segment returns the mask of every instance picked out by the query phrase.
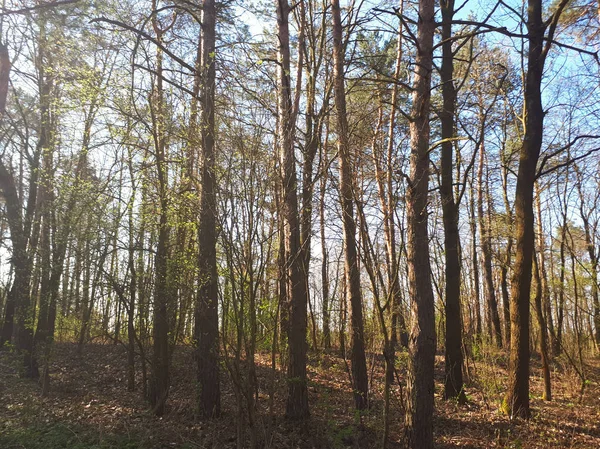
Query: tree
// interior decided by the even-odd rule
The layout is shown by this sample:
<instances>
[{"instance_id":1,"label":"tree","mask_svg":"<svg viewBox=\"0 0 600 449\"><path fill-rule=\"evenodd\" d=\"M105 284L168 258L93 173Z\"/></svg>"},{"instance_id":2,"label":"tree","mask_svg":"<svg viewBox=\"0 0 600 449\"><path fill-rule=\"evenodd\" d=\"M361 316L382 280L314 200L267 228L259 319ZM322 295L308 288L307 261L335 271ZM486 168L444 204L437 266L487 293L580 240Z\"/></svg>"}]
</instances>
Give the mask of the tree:
<instances>
[{"instance_id":1,"label":"tree","mask_svg":"<svg viewBox=\"0 0 600 449\"><path fill-rule=\"evenodd\" d=\"M508 389L504 402L504 410L512 416L518 416L526 418L530 417L529 392L529 336L530 300L534 238L533 195L538 163L543 137L544 111L542 105L541 86L545 61L553 41L555 31L562 12L569 0L561 0L556 9L547 21L542 20L542 0L528 0L527 40L528 44L527 57L527 71L524 90L525 110L525 133L519 155L519 164L515 197L515 242L517 250L515 258L510 307L511 327L511 342L509 362L509 378Z\"/></svg>"},{"instance_id":2,"label":"tree","mask_svg":"<svg viewBox=\"0 0 600 449\"><path fill-rule=\"evenodd\" d=\"M452 22L454 14L454 0L446 0L441 3L442 15L442 56L441 77L443 102L440 118L442 130L441 166L442 176L440 190L442 205L444 226L445 260L445 312L446 318L445 341L445 373L444 396L448 398L458 397L460 401L464 401L465 397L463 389L462 366L463 362L462 343L462 325L460 291L460 267L458 218L459 214L458 206L455 201L453 185L453 174L456 97L456 90L454 84L454 54L452 48Z\"/></svg>"},{"instance_id":3,"label":"tree","mask_svg":"<svg viewBox=\"0 0 600 449\"><path fill-rule=\"evenodd\" d=\"M597 188L594 197L588 199L585 195L583 185L583 174L581 169L575 163L574 168L576 175L576 187L579 198L579 212L583 225L585 237L585 241L590 262L591 292L593 307L593 318L595 329L594 337L597 345L600 345L600 297L598 279L598 254L594 243L595 235L594 230L598 229L599 218L593 218L593 211L597 208L599 191Z\"/></svg>"},{"instance_id":4,"label":"tree","mask_svg":"<svg viewBox=\"0 0 600 449\"><path fill-rule=\"evenodd\" d=\"M216 79L215 58L216 9L214 0L204 0L202 6L202 52L200 69L202 73L201 114L200 118L202 159L200 217L198 229L198 251L199 283L196 314L196 335L198 347L198 379L200 387L199 405L201 414L208 417L217 417L220 413L218 303L218 286L216 248L216 204L215 139L215 83Z\"/></svg>"},{"instance_id":5,"label":"tree","mask_svg":"<svg viewBox=\"0 0 600 449\"><path fill-rule=\"evenodd\" d=\"M356 241L356 223L354 217L354 195L353 190L351 152L348 131L344 75L344 49L342 37L342 26L339 0L331 0L333 27L334 85L334 93L337 118L337 131L340 172L340 196L343 230L345 272L347 292L351 309L351 349L352 375L355 405L357 409L361 410L368 407L368 378L366 365L362 303L362 298Z\"/></svg>"},{"instance_id":6,"label":"tree","mask_svg":"<svg viewBox=\"0 0 600 449\"><path fill-rule=\"evenodd\" d=\"M412 313L411 331L409 343L410 367L408 379L408 399L406 421L408 444L411 449L433 448L434 366L436 343L434 300L430 274L431 270L430 264L428 224L429 156L430 126L429 117L431 98L431 73L433 65L433 40L435 29L435 19L434 4L433 0L419 0L419 18L416 42L417 50L413 83L413 102L411 110L410 137L410 170L406 197L407 221L407 245L409 276L409 290L412 301L411 309Z\"/></svg>"},{"instance_id":7,"label":"tree","mask_svg":"<svg viewBox=\"0 0 600 449\"><path fill-rule=\"evenodd\" d=\"M155 156L154 160L156 173L159 208L158 238L155 259L155 282L153 304L154 311L153 326L153 342L152 373L150 382L149 399L153 412L160 417L164 412L169 389L169 330L168 305L171 293L168 272L169 244L171 227L169 223L169 188L167 162L167 135L166 130L167 112L164 95L163 82L163 50L159 47L156 51L156 71L157 75L151 98L150 105L152 120L152 134ZM162 44L164 34L173 23L167 26L163 25L155 12L152 17L152 25L158 43ZM153 11L157 10L157 2L153 0Z\"/></svg>"},{"instance_id":8,"label":"tree","mask_svg":"<svg viewBox=\"0 0 600 449\"><path fill-rule=\"evenodd\" d=\"M285 236L287 291L290 307L288 341L289 352L288 371L288 394L286 410L286 416L291 419L303 419L309 416L306 366L307 358L306 332L307 328L307 309L306 274L303 269L300 240L300 223L298 210L297 183L294 150L294 136L295 120L294 107L291 100L289 16L290 8L287 0L276 0L278 41L278 67L277 71L278 81L278 131L277 136L283 192L283 217Z\"/></svg>"},{"instance_id":9,"label":"tree","mask_svg":"<svg viewBox=\"0 0 600 449\"><path fill-rule=\"evenodd\" d=\"M485 290L487 303L488 330L490 337L493 337L497 347L502 348L502 336L496 296L496 292L493 279L492 260L492 249L489 223L487 219L491 214L491 210L487 211L487 218L484 213L484 201L486 197L489 199L489 194L486 195L486 190L489 190L487 181L484 186L483 177L485 157L484 131L482 130L481 134L482 138L479 150L478 187L477 208L478 212L479 226L481 249L483 257L483 266ZM482 116L482 127L484 126L485 120Z\"/></svg>"}]
</instances>

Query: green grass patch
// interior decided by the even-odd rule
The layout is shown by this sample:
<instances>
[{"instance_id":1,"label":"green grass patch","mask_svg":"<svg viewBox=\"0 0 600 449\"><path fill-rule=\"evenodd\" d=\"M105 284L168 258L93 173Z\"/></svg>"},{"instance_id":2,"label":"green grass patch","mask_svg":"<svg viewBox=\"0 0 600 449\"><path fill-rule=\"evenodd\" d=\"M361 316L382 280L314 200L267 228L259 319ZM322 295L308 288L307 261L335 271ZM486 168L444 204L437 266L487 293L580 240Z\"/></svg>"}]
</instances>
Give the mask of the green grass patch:
<instances>
[{"instance_id":1,"label":"green grass patch","mask_svg":"<svg viewBox=\"0 0 600 449\"><path fill-rule=\"evenodd\" d=\"M136 449L149 448L152 446L133 435L116 435L102 432L97 429L88 429L80 427L70 427L60 424L47 424L28 427L5 429L0 433L0 446L4 449L68 449Z\"/></svg>"}]
</instances>

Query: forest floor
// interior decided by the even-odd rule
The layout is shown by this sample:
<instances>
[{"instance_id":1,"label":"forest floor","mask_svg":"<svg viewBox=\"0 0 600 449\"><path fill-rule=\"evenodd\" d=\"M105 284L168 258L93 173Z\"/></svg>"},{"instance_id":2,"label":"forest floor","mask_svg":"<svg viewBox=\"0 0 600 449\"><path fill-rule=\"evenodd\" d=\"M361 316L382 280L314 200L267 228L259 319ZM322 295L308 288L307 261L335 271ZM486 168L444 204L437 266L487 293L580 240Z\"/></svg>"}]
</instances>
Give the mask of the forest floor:
<instances>
[{"instance_id":1,"label":"forest floor","mask_svg":"<svg viewBox=\"0 0 600 449\"><path fill-rule=\"evenodd\" d=\"M76 345L56 344L53 358L50 393L47 398L40 398L40 388L36 382L19 377L19 362L13 353L0 351L0 448L52 449L163 448L224 448L249 447L250 435L245 416L238 413L238 402L229 374L222 374L222 418L210 421L199 421L195 415L195 373L191 348L179 347L174 351L170 393L166 413L161 419L151 414L139 391L129 393L126 388L126 354L122 346L96 344L85 346L82 355L77 355ZM532 417L529 421L512 420L501 414L499 410L506 383L506 355L501 352L488 351L469 361L470 380L466 389L468 402L464 405L442 400L443 356L436 357L435 436L436 448L600 448L600 359L588 359L585 368L585 389L581 397L581 381L566 359L556 359L552 374L554 401L546 402L541 400L542 382L539 360L532 359L531 395ZM309 397L312 417L305 423L287 422L282 416L285 409L285 377L280 371L273 378L268 353L257 358L257 372L259 399L253 434L262 447L288 449L380 448L383 429L383 371L381 357L371 356L370 363L372 393L370 410L360 414L354 411L346 363L336 354L311 354L309 370ZM406 393L394 384L391 405L390 448L401 448L403 421L400 397ZM405 354L400 354L399 371L402 377ZM271 408L268 391L274 391ZM238 446L238 431L242 436Z\"/></svg>"}]
</instances>

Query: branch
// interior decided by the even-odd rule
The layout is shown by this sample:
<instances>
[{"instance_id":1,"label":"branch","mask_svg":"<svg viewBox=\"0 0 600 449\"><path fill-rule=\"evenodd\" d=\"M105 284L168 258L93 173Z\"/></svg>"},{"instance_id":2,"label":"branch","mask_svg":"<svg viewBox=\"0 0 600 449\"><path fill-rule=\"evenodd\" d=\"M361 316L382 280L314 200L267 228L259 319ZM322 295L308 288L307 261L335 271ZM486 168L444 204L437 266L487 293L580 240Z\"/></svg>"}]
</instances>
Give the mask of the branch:
<instances>
[{"instance_id":1,"label":"branch","mask_svg":"<svg viewBox=\"0 0 600 449\"><path fill-rule=\"evenodd\" d=\"M196 94L191 90L186 88L180 84L176 82L169 79L162 75L159 76L162 80L175 87L192 96L192 98L200 99L200 96ZM135 63L132 67L142 69L156 76L160 75L154 70L148 67L146 67L140 64Z\"/></svg>"},{"instance_id":2,"label":"branch","mask_svg":"<svg viewBox=\"0 0 600 449\"><path fill-rule=\"evenodd\" d=\"M17 10L11 10L0 6L0 17L8 15L17 14L22 14L38 10L59 7L76 3L80 0L60 0L54 2L41 4L29 7L22 8Z\"/></svg>"},{"instance_id":3,"label":"branch","mask_svg":"<svg viewBox=\"0 0 600 449\"><path fill-rule=\"evenodd\" d=\"M188 70L193 74L197 73L195 68L177 56L149 34L143 31L119 21L114 20L103 17L99 17L91 20L90 23L107 23L124 29L132 32L146 39L154 44L166 54L172 58L175 61Z\"/></svg>"},{"instance_id":4,"label":"branch","mask_svg":"<svg viewBox=\"0 0 600 449\"><path fill-rule=\"evenodd\" d=\"M453 142L463 140L469 140L469 138L465 137L448 137L450 138L445 138L440 140L436 142L431 146L430 147L427 152L430 153L434 150L439 146L447 142Z\"/></svg>"},{"instance_id":5,"label":"branch","mask_svg":"<svg viewBox=\"0 0 600 449\"><path fill-rule=\"evenodd\" d=\"M378 78L364 77L360 77L352 78L351 77L345 78L349 81L368 81L372 82L390 84L394 84L401 87L406 90L412 93L414 90L414 88L406 83L403 82L392 77Z\"/></svg>"},{"instance_id":6,"label":"branch","mask_svg":"<svg viewBox=\"0 0 600 449\"><path fill-rule=\"evenodd\" d=\"M404 30L409 34L411 42L414 42L418 49L418 41L416 36L410 29L408 24L417 25L417 22L407 17L400 12L399 8L396 8L392 11L377 8L372 9L377 12L380 12L392 15L398 17L402 24Z\"/></svg>"},{"instance_id":7,"label":"branch","mask_svg":"<svg viewBox=\"0 0 600 449\"><path fill-rule=\"evenodd\" d=\"M461 36L457 35L451 36L452 40L464 38L466 43L466 40L472 37L489 32L497 31L493 28L484 30L480 30L481 27L488 22L488 21L492 16L494 14L500 3L497 3L487 15L475 28L472 32ZM458 54L459 49L465 44L461 44L454 52L454 55ZM434 51L438 46L441 46L445 40L442 40L439 44L433 47ZM443 22L438 24L443 26ZM454 22L452 19L451 24ZM453 12L456 13L457 11Z\"/></svg>"},{"instance_id":8,"label":"branch","mask_svg":"<svg viewBox=\"0 0 600 449\"><path fill-rule=\"evenodd\" d=\"M509 31L507 27L499 27L484 23L475 21L467 20L453 20L451 24L458 25L462 25L478 27L484 28L489 30L498 32L509 37L520 38L526 38L529 37L525 34L516 33Z\"/></svg>"},{"instance_id":9,"label":"branch","mask_svg":"<svg viewBox=\"0 0 600 449\"><path fill-rule=\"evenodd\" d=\"M567 44L548 38L544 38L547 42L547 46L553 44L558 47L563 48L592 56L598 64L600 61L597 51L593 51L587 50Z\"/></svg>"},{"instance_id":10,"label":"branch","mask_svg":"<svg viewBox=\"0 0 600 449\"><path fill-rule=\"evenodd\" d=\"M547 41L542 53L542 61L545 60L552 44L555 32L561 15L564 9L569 2L569 0L561 0L556 10L552 15L548 21L549 25L549 28Z\"/></svg>"},{"instance_id":11,"label":"branch","mask_svg":"<svg viewBox=\"0 0 600 449\"><path fill-rule=\"evenodd\" d=\"M587 157L599 151L600 151L600 147L592 149L581 155L576 157L571 158L559 164L544 171L539 171L536 175L536 179L537 179L545 175L553 172L559 169L567 166L571 164Z\"/></svg>"},{"instance_id":12,"label":"branch","mask_svg":"<svg viewBox=\"0 0 600 449\"><path fill-rule=\"evenodd\" d=\"M548 160L556 156L572 147L576 142L582 139L596 139L600 138L600 135L581 135L576 137L570 142L564 146L553 152L544 156L541 163L536 175L536 178L539 178L543 173L544 175L543 169ZM553 170L552 168L548 170Z\"/></svg>"},{"instance_id":13,"label":"branch","mask_svg":"<svg viewBox=\"0 0 600 449\"><path fill-rule=\"evenodd\" d=\"M500 0L498 4L499 6L500 4L503 6L513 13L520 19L521 23L527 23L527 21L525 17L517 10L511 6L506 3L505 1L501 0Z\"/></svg>"},{"instance_id":14,"label":"branch","mask_svg":"<svg viewBox=\"0 0 600 449\"><path fill-rule=\"evenodd\" d=\"M9 83L9 77L11 66L11 64L7 47L4 44L0 43L0 119L5 112L6 108L6 103L8 91Z\"/></svg>"}]
</instances>

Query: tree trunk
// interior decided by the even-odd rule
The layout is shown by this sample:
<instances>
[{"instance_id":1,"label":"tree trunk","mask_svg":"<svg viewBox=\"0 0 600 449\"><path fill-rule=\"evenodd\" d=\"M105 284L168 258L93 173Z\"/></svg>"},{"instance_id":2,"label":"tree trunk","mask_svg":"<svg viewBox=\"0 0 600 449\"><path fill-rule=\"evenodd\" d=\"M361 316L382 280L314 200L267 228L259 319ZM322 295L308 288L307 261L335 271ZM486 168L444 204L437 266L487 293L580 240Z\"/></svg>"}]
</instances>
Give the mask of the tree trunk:
<instances>
[{"instance_id":1,"label":"tree trunk","mask_svg":"<svg viewBox=\"0 0 600 449\"><path fill-rule=\"evenodd\" d=\"M306 339L307 323L307 309L306 274L303 269L297 190L297 182L293 139L295 124L293 118L293 107L291 99L289 26L290 7L287 0L276 0L279 44L278 51L278 131L280 164L283 190L283 211L285 234L286 263L288 283L286 287L290 306L288 340L289 359L288 364L288 395L285 415L290 419L303 419L309 416L306 361L307 360L307 343Z\"/></svg>"},{"instance_id":2,"label":"tree trunk","mask_svg":"<svg viewBox=\"0 0 600 449\"><path fill-rule=\"evenodd\" d=\"M216 73L215 64L215 45L216 11L214 0L204 0L202 8L202 57L203 83L201 95L201 133L203 166L202 167L202 189L200 205L200 218L198 230L198 247L199 285L197 303L196 332L198 347L198 378L200 389L199 406L201 414L206 417L217 417L220 413L219 358L218 311L218 281L216 257L216 227L215 120L214 102Z\"/></svg>"},{"instance_id":3,"label":"tree trunk","mask_svg":"<svg viewBox=\"0 0 600 449\"><path fill-rule=\"evenodd\" d=\"M153 132L156 174L158 182L157 190L160 210L159 212L158 237L154 269L155 275L153 305L154 312L153 321L153 344L152 367L149 394L149 399L153 412L160 417L164 413L166 400L168 396L170 379L169 370L169 325L168 304L171 299L170 295L168 266L169 254L170 226L168 218L169 209L168 192L168 173L166 157L166 134L165 129L166 113L163 89L162 66L162 50L157 49L157 75L150 107L154 110L153 121ZM153 15L153 27L156 34L156 39L161 43L164 31L160 27L158 19ZM152 6L156 10L156 3Z\"/></svg>"},{"instance_id":4,"label":"tree trunk","mask_svg":"<svg viewBox=\"0 0 600 449\"><path fill-rule=\"evenodd\" d=\"M134 182L134 173L132 159L130 156L129 163L129 170L132 181L132 191L128 206L129 241L128 256L128 269L130 277L129 304L127 308L127 317L128 315L127 326L128 341L127 350L127 387L128 391L135 391L135 385L135 308L137 292L137 273L135 265L136 258L135 255L135 243L134 236L135 228L133 214L134 205L136 193L136 186Z\"/></svg>"},{"instance_id":5,"label":"tree trunk","mask_svg":"<svg viewBox=\"0 0 600 449\"><path fill-rule=\"evenodd\" d=\"M454 144L452 140L455 134L455 115L456 93L453 78L452 23L454 12L454 0L448 0L441 3L442 17L442 53L441 77L443 106L440 115L442 131L441 164L441 180L440 193L442 201L442 208L444 228L445 262L445 313L446 317L445 340L445 371L444 398L458 398L462 403L465 399L463 388L462 366L463 362L462 345L462 329L460 287L461 264L459 250L458 208L455 202L453 186L453 166L454 158L453 154Z\"/></svg>"},{"instance_id":6,"label":"tree trunk","mask_svg":"<svg viewBox=\"0 0 600 449\"><path fill-rule=\"evenodd\" d=\"M566 211L567 205L565 200L565 209L562 213L563 219L561 226L561 235L559 251L560 265L557 308L557 322L555 339L553 341L553 353L556 358L562 351L562 338L564 314L565 292L566 257L565 253L566 249L567 219L567 213Z\"/></svg>"},{"instance_id":7,"label":"tree trunk","mask_svg":"<svg viewBox=\"0 0 600 449\"><path fill-rule=\"evenodd\" d=\"M313 174L313 164L320 145L320 119L315 120L316 82L315 67L307 61L306 66L308 74L306 84L306 117L305 121L306 139L303 152L301 202L301 208L300 227L303 268L306 283L307 303L310 310L312 325L312 336L314 349L317 350L316 323L315 316L311 304L308 274L310 269L312 228L313 200L314 185ZM300 1L300 34L298 40L302 46L308 44L305 39L306 14L304 1ZM299 51L298 76L298 84L300 80L304 57L303 50Z\"/></svg>"},{"instance_id":8,"label":"tree trunk","mask_svg":"<svg viewBox=\"0 0 600 449\"><path fill-rule=\"evenodd\" d=\"M413 84L413 103L411 112L410 135L410 171L407 192L407 244L409 276L409 289L412 300L412 327L409 345L410 367L407 385L408 397L406 420L408 446L412 449L433 449L434 370L436 343L434 306L429 250L428 221L429 158L430 127L429 120L431 93L432 49L435 30L435 2L431 0L419 0L419 19L417 33L417 51Z\"/></svg>"},{"instance_id":9,"label":"tree trunk","mask_svg":"<svg viewBox=\"0 0 600 449\"><path fill-rule=\"evenodd\" d=\"M485 158L485 151L483 141L480 148L478 174L478 212L480 240L483 258L484 281L487 303L487 322L489 335L494 338L497 347L502 348L502 334L499 317L495 289L493 281L492 262L492 251L490 234L484 213L484 186L483 177Z\"/></svg>"},{"instance_id":10,"label":"tree trunk","mask_svg":"<svg viewBox=\"0 0 600 449\"><path fill-rule=\"evenodd\" d=\"M153 304L154 308L153 327L153 349L152 368L149 398L154 413L160 417L164 412L169 388L169 368L168 319L167 304L168 286L167 273L169 230L167 219L166 201L162 201L159 226L158 244L155 257L155 288Z\"/></svg>"},{"instance_id":11,"label":"tree trunk","mask_svg":"<svg viewBox=\"0 0 600 449\"><path fill-rule=\"evenodd\" d=\"M548 349L548 338L546 322L543 314L542 301L542 292L543 294L542 283L540 273L540 266L537 260L537 256L534 251L533 267L536 284L535 296L534 301L537 320L540 328L540 348L544 385L544 389L542 397L543 400L550 401L552 397L551 390L551 384Z\"/></svg>"},{"instance_id":12,"label":"tree trunk","mask_svg":"<svg viewBox=\"0 0 600 449\"><path fill-rule=\"evenodd\" d=\"M366 364L362 305L362 297L356 240L356 226L354 211L353 173L346 108L346 101L344 75L344 51L342 37L342 27L339 0L332 0L333 40L334 72L334 89L337 120L338 149L340 170L340 188L344 249L346 283L351 310L351 353L353 386L355 403L356 408L360 410L368 408L368 377Z\"/></svg>"},{"instance_id":13,"label":"tree trunk","mask_svg":"<svg viewBox=\"0 0 600 449\"><path fill-rule=\"evenodd\" d=\"M470 195L470 226L472 241L471 251L472 275L474 286L474 293L475 321L475 330L476 338L480 338L482 331L481 306L480 301L480 290L479 267L477 243L477 226L475 200L475 190L474 171L473 174L473 179L471 179L469 197Z\"/></svg>"},{"instance_id":14,"label":"tree trunk","mask_svg":"<svg viewBox=\"0 0 600 449\"><path fill-rule=\"evenodd\" d=\"M541 85L546 54L549 50L560 15L569 0L562 0L551 18L546 47L544 48L545 31L547 27L542 20L542 0L528 0L528 19L527 23L528 53L527 70L524 93L525 107L525 133L520 152L520 158L515 196L515 241L517 249L514 266L514 274L510 307L511 323L511 344L509 360L509 373L508 390L503 404L506 412L512 416L518 416L526 418L530 417L529 398L529 337L530 301L533 253L534 249L534 226L533 197L537 166L543 138L543 127L544 113L542 105Z\"/></svg>"},{"instance_id":15,"label":"tree trunk","mask_svg":"<svg viewBox=\"0 0 600 449\"><path fill-rule=\"evenodd\" d=\"M321 165L322 169L320 191L320 236L322 257L321 270L322 292L322 309L323 331L323 345L326 350L331 349L330 309L330 296L329 273L329 259L328 250L326 242L325 219L325 196L327 181L327 159L326 148L321 147Z\"/></svg>"},{"instance_id":16,"label":"tree trunk","mask_svg":"<svg viewBox=\"0 0 600 449\"><path fill-rule=\"evenodd\" d=\"M546 245L544 235L541 208L541 191L537 182L536 184L536 196L535 194L537 221L537 231L539 242L539 250L538 254L539 258L539 268L541 280L542 296L542 307L544 319L551 338L555 335L552 314L550 304L550 289L547 276L546 267ZM549 340L546 347L550 348L550 342Z\"/></svg>"},{"instance_id":17,"label":"tree trunk","mask_svg":"<svg viewBox=\"0 0 600 449\"><path fill-rule=\"evenodd\" d=\"M507 225L509 226L504 259L501 268L501 285L503 308L503 312L505 339L506 345L510 347L510 309L509 305L510 301L509 296L509 266L511 268L513 244L513 234L512 230L513 216L508 197L508 167L505 165L507 161L503 161L502 170L502 176L503 196Z\"/></svg>"}]
</instances>

